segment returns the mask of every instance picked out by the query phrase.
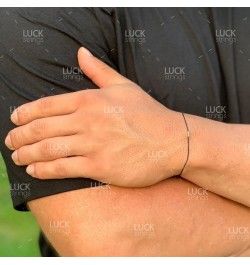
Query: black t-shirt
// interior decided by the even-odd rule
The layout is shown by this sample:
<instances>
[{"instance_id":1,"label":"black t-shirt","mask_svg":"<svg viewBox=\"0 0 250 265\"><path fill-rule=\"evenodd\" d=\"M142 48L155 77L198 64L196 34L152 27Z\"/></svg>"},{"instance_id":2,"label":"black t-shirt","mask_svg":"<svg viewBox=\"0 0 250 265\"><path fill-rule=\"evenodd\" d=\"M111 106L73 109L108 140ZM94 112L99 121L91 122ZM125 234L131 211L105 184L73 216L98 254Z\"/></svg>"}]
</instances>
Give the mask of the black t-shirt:
<instances>
[{"instance_id":1,"label":"black t-shirt","mask_svg":"<svg viewBox=\"0 0 250 265\"><path fill-rule=\"evenodd\" d=\"M11 191L14 207L18 210L26 210L26 201L71 190L90 187L101 183L88 179L42 180L34 179L25 173L25 167L16 166L11 159L11 152L3 143L8 132L15 127L10 121L10 115L14 108L33 100L46 96L67 93L88 88L97 88L94 84L79 71L76 54L79 47L84 46L96 56L139 85L154 98L170 109L226 122L237 123L250 123L250 96L250 8L245 8L1 8L0 13L0 147L6 164L11 186Z\"/></svg>"}]
</instances>

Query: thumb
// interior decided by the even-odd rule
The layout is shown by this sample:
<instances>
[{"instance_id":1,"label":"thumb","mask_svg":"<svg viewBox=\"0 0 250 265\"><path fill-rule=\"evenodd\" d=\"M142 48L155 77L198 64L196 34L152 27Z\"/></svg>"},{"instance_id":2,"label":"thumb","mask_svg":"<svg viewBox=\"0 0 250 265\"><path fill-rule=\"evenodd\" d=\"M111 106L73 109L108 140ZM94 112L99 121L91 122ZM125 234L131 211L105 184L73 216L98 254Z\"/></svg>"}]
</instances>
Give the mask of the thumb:
<instances>
[{"instance_id":1,"label":"thumb","mask_svg":"<svg viewBox=\"0 0 250 265\"><path fill-rule=\"evenodd\" d=\"M104 87L131 82L130 80L124 77L117 72L109 66L103 62L92 55L86 48L82 47L78 50L78 62L81 69L86 75L88 77L98 86L101 88Z\"/></svg>"}]
</instances>

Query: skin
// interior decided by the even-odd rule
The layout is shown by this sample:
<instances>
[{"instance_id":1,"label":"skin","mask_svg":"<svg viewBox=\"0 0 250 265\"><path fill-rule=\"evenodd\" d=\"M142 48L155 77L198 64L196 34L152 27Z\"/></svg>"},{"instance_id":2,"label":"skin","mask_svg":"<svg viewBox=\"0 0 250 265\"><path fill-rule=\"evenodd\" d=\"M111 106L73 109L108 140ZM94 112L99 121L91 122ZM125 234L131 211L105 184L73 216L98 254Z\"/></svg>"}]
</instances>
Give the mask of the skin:
<instances>
[{"instance_id":1,"label":"skin","mask_svg":"<svg viewBox=\"0 0 250 265\"><path fill-rule=\"evenodd\" d=\"M12 154L12 158L17 165L28 165L27 172L32 176L40 179L79 177L91 178L114 185L128 187L143 187L152 185L180 173L187 157L187 131L181 114L165 107L152 98L137 85L124 77L96 58L82 47L78 54L79 63L84 73L96 84L103 89L86 90L68 94L48 97L23 105L12 114L11 119L15 124L20 126L9 133L6 139L6 145L11 149L16 151ZM227 124L186 114L187 122L191 132L190 141L190 156L182 177L212 192L243 204L249 207L250 203L250 152L247 143L250 143L250 125L243 125ZM118 106L118 112L107 113L105 110Z\"/></svg>"},{"instance_id":2,"label":"skin","mask_svg":"<svg viewBox=\"0 0 250 265\"><path fill-rule=\"evenodd\" d=\"M82 189L43 198L29 202L29 206L48 238L61 256L242 256L246 256L250 248L250 238L245 240L237 238L230 238L229 227L246 227L249 231L250 213L248 208L244 206L223 198L212 193L208 192L206 200L199 196L192 201L188 195L189 190L199 188L193 184L186 181L172 178L152 186L144 188L126 188L110 186L109 188ZM61 220L68 222L70 232L65 235L64 230L54 233L50 232L50 221ZM134 226L140 224L153 224L153 233L147 231L147 225L141 234L137 235Z\"/></svg>"},{"instance_id":3,"label":"skin","mask_svg":"<svg viewBox=\"0 0 250 265\"><path fill-rule=\"evenodd\" d=\"M229 227L242 227L249 230L249 208L208 192L208 201L189 201L187 194L193 187L196 191L199 187L184 180L180 181L170 177L180 172L186 159L186 130L181 114L166 108L151 98L138 86L120 75L86 52L79 52L79 60L82 70L100 87L105 89L84 91L68 94L66 100L62 95L41 100L21 106L29 111L15 111L11 120L20 127L11 131L6 139L6 145L14 151L12 158L19 165L30 165L26 171L34 177L41 178L90 177L119 186L126 186L131 188L110 186L109 192L103 188L89 189L69 192L32 201L28 204L49 239L61 256L231 256L246 255L249 250L249 240L230 239L228 233ZM249 165L249 158L239 147L236 151L242 165L234 164L228 169L233 160L228 154L232 146L226 147L232 138L236 147L247 142L249 126L234 125L230 128L226 125L190 115L185 115L192 131L190 159L182 177L216 193L249 206L249 177L246 172ZM152 237L135 236L134 224L153 224L155 231ZM49 224L54 220L62 220L70 224L70 233L51 233ZM103 111L105 106L124 106L124 115L111 115L108 120ZM65 148L53 153L50 147L62 144ZM163 156L152 159L153 152L162 152ZM211 144L211 132L218 137ZM226 143L218 146L222 137ZM96 117L94 123L88 117ZM79 149L79 142L85 142ZM52 126L61 122L62 126Z\"/></svg>"}]
</instances>

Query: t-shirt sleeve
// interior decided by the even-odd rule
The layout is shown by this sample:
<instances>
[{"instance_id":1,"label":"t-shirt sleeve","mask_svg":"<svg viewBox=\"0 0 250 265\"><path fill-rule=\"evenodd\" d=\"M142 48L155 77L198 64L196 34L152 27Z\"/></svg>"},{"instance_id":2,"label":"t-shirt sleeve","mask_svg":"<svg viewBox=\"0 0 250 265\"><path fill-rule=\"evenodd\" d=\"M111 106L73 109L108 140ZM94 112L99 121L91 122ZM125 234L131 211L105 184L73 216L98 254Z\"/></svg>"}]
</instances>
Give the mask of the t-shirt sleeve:
<instances>
[{"instance_id":1,"label":"t-shirt sleeve","mask_svg":"<svg viewBox=\"0 0 250 265\"><path fill-rule=\"evenodd\" d=\"M108 10L102 9L78 8L1 8L0 13L0 33L1 37L0 44L0 149L6 165L10 184L11 195L15 209L22 211L27 210L26 203L31 200L63 192L100 185L102 183L89 179L80 178L57 180L42 180L34 179L26 173L26 167L15 165L11 158L12 152L3 144L8 132L16 126L10 122L10 116L14 109L23 104L47 96L68 93L88 88L97 88L81 71L78 67L77 58L77 50L82 46L86 47L96 56L112 67L116 69L115 62L116 55L115 34L111 16Z\"/></svg>"}]
</instances>

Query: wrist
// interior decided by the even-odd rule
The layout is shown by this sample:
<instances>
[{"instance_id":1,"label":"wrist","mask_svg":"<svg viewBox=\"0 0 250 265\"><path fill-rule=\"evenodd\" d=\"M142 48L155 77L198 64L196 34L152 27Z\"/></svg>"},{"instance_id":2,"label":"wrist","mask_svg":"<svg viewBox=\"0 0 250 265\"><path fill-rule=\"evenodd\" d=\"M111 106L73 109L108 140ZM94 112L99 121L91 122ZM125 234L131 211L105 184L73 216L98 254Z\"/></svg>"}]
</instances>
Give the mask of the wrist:
<instances>
[{"instance_id":1,"label":"wrist","mask_svg":"<svg viewBox=\"0 0 250 265\"><path fill-rule=\"evenodd\" d=\"M221 171L221 174L223 174L228 165L228 161L224 159L226 150L225 143L227 142L226 138L229 132L228 128L228 124L192 115L186 114L186 119L189 127L190 133L190 148L189 159L185 168L183 172L182 177L188 179L193 178L199 174L204 174L202 173L211 174Z\"/></svg>"},{"instance_id":2,"label":"wrist","mask_svg":"<svg viewBox=\"0 0 250 265\"><path fill-rule=\"evenodd\" d=\"M164 179L170 177L179 175L182 170L185 163L187 159L188 150L187 133L187 129L183 118L182 113L170 110L170 112L168 111L166 117L165 115L164 122L165 126L163 129L163 131L167 132L167 137L165 133L162 139L162 142L166 149L168 154L167 158L164 162L163 168L164 174Z\"/></svg>"}]
</instances>

